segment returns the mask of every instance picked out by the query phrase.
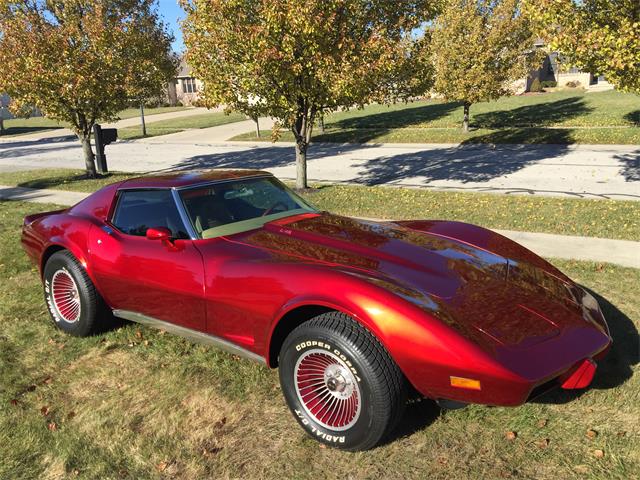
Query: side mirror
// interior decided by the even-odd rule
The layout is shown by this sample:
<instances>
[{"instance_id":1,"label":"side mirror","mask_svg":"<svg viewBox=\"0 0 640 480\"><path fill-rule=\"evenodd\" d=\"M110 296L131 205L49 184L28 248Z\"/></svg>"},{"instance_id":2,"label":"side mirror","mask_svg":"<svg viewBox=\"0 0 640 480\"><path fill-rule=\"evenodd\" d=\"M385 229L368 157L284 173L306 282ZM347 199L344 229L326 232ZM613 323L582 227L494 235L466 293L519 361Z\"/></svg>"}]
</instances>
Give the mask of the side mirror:
<instances>
[{"instance_id":1,"label":"side mirror","mask_svg":"<svg viewBox=\"0 0 640 480\"><path fill-rule=\"evenodd\" d=\"M153 240L170 241L172 233L168 228L164 227L155 227L147 229L146 234L147 239Z\"/></svg>"}]
</instances>

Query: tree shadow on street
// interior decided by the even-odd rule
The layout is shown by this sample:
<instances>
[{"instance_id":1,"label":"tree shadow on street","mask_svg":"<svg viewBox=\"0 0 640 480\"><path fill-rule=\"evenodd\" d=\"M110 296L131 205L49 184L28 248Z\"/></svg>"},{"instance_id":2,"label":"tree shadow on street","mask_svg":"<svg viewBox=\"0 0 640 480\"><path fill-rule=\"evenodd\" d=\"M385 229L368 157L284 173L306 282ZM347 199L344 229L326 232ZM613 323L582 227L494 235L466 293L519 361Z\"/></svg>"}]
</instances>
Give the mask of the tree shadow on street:
<instances>
[{"instance_id":1,"label":"tree shadow on street","mask_svg":"<svg viewBox=\"0 0 640 480\"><path fill-rule=\"evenodd\" d=\"M295 152L292 146L274 146L265 147L261 146L242 150L214 154L200 155L188 158L172 166L169 170L184 170L218 168L239 168L262 169L275 168L295 164ZM373 147L373 145L351 144L313 144L309 149L307 155L308 161L341 154L355 150L360 150Z\"/></svg>"},{"instance_id":2,"label":"tree shadow on street","mask_svg":"<svg viewBox=\"0 0 640 480\"><path fill-rule=\"evenodd\" d=\"M354 181L367 185L377 185L411 179L415 179L415 184L425 184L435 181L452 180L462 182L485 182L502 176L509 175L541 160L563 155L568 149L567 145L464 145L460 147L438 148L403 154L387 156L369 160L362 167L360 177Z\"/></svg>"},{"instance_id":3,"label":"tree shadow on street","mask_svg":"<svg viewBox=\"0 0 640 480\"><path fill-rule=\"evenodd\" d=\"M488 112L474 115L472 119L472 126L479 128L495 129L499 128L538 127L553 126L570 119L575 118L593 111L593 108L587 106L582 97L571 97L560 100L528 105L513 109Z\"/></svg>"},{"instance_id":4,"label":"tree shadow on street","mask_svg":"<svg viewBox=\"0 0 640 480\"><path fill-rule=\"evenodd\" d=\"M617 156L613 157L618 160L623 164L621 173L624 178L626 182L640 182L640 150L636 150L636 151L628 153L615 155ZM640 191L640 184L638 187Z\"/></svg>"}]
</instances>

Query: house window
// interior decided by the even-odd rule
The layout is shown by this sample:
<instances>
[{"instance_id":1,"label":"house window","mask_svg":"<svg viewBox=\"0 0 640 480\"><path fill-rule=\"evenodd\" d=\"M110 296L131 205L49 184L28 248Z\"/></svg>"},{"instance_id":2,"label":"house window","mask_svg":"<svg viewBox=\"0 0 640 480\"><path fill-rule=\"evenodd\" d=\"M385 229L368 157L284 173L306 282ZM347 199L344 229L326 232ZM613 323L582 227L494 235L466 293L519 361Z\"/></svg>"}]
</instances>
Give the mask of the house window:
<instances>
[{"instance_id":1,"label":"house window","mask_svg":"<svg viewBox=\"0 0 640 480\"><path fill-rule=\"evenodd\" d=\"M188 77L190 78L185 78L181 80L182 82L182 91L185 93L196 93L198 90L196 82L196 79L192 77Z\"/></svg>"}]
</instances>

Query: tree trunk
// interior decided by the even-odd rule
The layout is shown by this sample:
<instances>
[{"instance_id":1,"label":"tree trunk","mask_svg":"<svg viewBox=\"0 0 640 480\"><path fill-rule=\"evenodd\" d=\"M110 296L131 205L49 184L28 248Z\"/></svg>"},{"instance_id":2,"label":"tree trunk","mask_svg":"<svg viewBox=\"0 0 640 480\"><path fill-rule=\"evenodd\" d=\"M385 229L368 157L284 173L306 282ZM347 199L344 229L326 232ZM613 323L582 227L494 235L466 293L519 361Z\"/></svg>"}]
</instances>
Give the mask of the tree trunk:
<instances>
[{"instance_id":1,"label":"tree trunk","mask_svg":"<svg viewBox=\"0 0 640 480\"><path fill-rule=\"evenodd\" d=\"M1 106L0 108L0 135L4 134L4 121L1 110Z\"/></svg>"},{"instance_id":2,"label":"tree trunk","mask_svg":"<svg viewBox=\"0 0 640 480\"><path fill-rule=\"evenodd\" d=\"M260 138L261 135L259 123L259 119L257 116L253 119L255 123L256 133L256 137L259 138Z\"/></svg>"},{"instance_id":3,"label":"tree trunk","mask_svg":"<svg viewBox=\"0 0 640 480\"><path fill-rule=\"evenodd\" d=\"M308 144L303 140L299 140L301 141L296 141L295 151L296 155L296 189L308 189L307 176L307 169L306 156Z\"/></svg>"},{"instance_id":4,"label":"tree trunk","mask_svg":"<svg viewBox=\"0 0 640 480\"><path fill-rule=\"evenodd\" d=\"M464 105L463 130L466 132L470 131L469 130L469 117L470 105L472 104L466 103Z\"/></svg>"},{"instance_id":5,"label":"tree trunk","mask_svg":"<svg viewBox=\"0 0 640 480\"><path fill-rule=\"evenodd\" d=\"M145 137L147 136L146 126L144 112L144 104L142 101L140 104L141 128L142 128L142 136Z\"/></svg>"},{"instance_id":6,"label":"tree trunk","mask_svg":"<svg viewBox=\"0 0 640 480\"><path fill-rule=\"evenodd\" d=\"M324 118L323 114L321 114L318 121L319 125L320 133L323 134L325 133L325 129Z\"/></svg>"},{"instance_id":7,"label":"tree trunk","mask_svg":"<svg viewBox=\"0 0 640 480\"><path fill-rule=\"evenodd\" d=\"M85 134L79 139L81 140L85 163L85 167L87 176L94 179L97 175L96 174L95 157L92 149L91 142L91 138L90 134Z\"/></svg>"},{"instance_id":8,"label":"tree trunk","mask_svg":"<svg viewBox=\"0 0 640 480\"><path fill-rule=\"evenodd\" d=\"M299 98L295 122L292 129L296 142L296 189L308 189L307 174L307 166L306 159L307 149L310 142L313 128L313 124L316 111L314 107L310 106L304 98Z\"/></svg>"}]
</instances>

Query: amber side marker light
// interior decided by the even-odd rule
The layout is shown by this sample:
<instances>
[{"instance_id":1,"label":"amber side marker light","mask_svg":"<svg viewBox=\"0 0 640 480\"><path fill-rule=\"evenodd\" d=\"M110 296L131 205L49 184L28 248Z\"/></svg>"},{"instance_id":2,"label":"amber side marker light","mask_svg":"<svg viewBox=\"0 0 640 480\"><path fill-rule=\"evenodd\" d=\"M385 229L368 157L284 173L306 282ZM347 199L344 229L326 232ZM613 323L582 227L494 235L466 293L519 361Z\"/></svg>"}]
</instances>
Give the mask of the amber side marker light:
<instances>
[{"instance_id":1,"label":"amber side marker light","mask_svg":"<svg viewBox=\"0 0 640 480\"><path fill-rule=\"evenodd\" d=\"M481 390L481 384L479 380L472 379L461 377L454 376L450 376L450 383L453 387L469 389L474 390Z\"/></svg>"}]
</instances>

